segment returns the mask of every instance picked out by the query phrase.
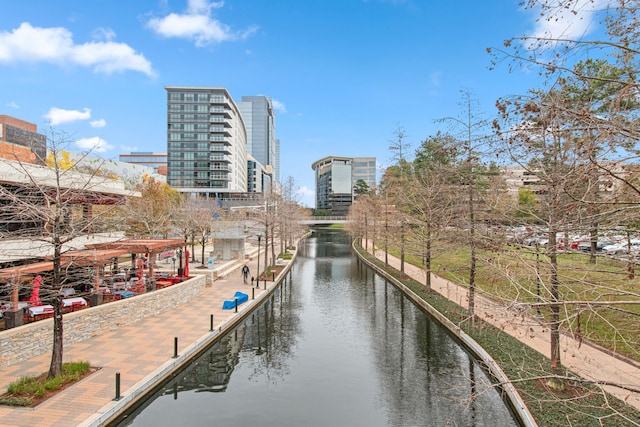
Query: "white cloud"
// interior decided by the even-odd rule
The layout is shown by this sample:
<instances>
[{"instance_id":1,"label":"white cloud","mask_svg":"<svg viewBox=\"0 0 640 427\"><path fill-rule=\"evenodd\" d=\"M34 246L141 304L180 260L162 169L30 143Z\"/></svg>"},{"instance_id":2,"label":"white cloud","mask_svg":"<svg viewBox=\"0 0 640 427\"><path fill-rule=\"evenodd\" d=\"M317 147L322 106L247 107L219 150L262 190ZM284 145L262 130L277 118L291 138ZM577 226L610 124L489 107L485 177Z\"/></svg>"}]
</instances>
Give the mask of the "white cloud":
<instances>
[{"instance_id":1,"label":"white cloud","mask_svg":"<svg viewBox=\"0 0 640 427\"><path fill-rule=\"evenodd\" d=\"M571 9L560 8L554 9L542 15L541 16L539 9L535 15L538 18L531 36L538 38L550 38L577 39L589 33L595 28L594 23L596 13L605 9L611 2L611 0L578 0Z\"/></svg>"},{"instance_id":2,"label":"white cloud","mask_svg":"<svg viewBox=\"0 0 640 427\"><path fill-rule=\"evenodd\" d=\"M50 123L50 125L55 126L59 124L73 122L80 120L86 120L90 119L91 115L91 110L86 107L83 111L73 110L66 110L54 107L52 107L49 111L44 117L48 119Z\"/></svg>"},{"instance_id":3,"label":"white cloud","mask_svg":"<svg viewBox=\"0 0 640 427\"><path fill-rule=\"evenodd\" d=\"M106 28L98 28L92 31L92 37L97 40L109 41L114 40L116 35L114 31L112 29Z\"/></svg>"},{"instance_id":4,"label":"white cloud","mask_svg":"<svg viewBox=\"0 0 640 427\"><path fill-rule=\"evenodd\" d=\"M429 76L429 82L431 87L439 87L441 84L442 77L443 75L442 71L435 71L437 72L432 72Z\"/></svg>"},{"instance_id":5,"label":"white cloud","mask_svg":"<svg viewBox=\"0 0 640 427\"><path fill-rule=\"evenodd\" d=\"M25 22L11 32L0 32L0 63L45 62L60 65L72 64L92 67L95 72L109 73L128 71L138 71L150 76L153 74L151 63L143 56L126 44L113 42L109 40L115 36L111 30L100 29L100 36L108 41L94 41L81 44L75 44L71 33L63 27L47 28L34 27Z\"/></svg>"},{"instance_id":6,"label":"white cloud","mask_svg":"<svg viewBox=\"0 0 640 427\"><path fill-rule=\"evenodd\" d=\"M101 128L106 126L106 121L103 119L99 119L90 122L90 126L94 128Z\"/></svg>"},{"instance_id":7,"label":"white cloud","mask_svg":"<svg viewBox=\"0 0 640 427\"><path fill-rule=\"evenodd\" d=\"M136 146L130 146L120 145L120 151L127 153L137 152L138 151L138 147Z\"/></svg>"},{"instance_id":8,"label":"white cloud","mask_svg":"<svg viewBox=\"0 0 640 427\"><path fill-rule=\"evenodd\" d=\"M152 18L147 23L147 27L163 37L170 38L181 38L194 40L197 47L201 47L214 43L219 43L230 40L244 39L250 36L257 31L257 27L253 26L241 32L233 32L230 27L211 16L212 10L221 8L224 4L222 1L218 2L210 2L207 0L189 0L187 11L183 14L171 13L162 18Z\"/></svg>"},{"instance_id":9,"label":"white cloud","mask_svg":"<svg viewBox=\"0 0 640 427\"><path fill-rule=\"evenodd\" d=\"M103 153L112 149L115 148L103 139L99 137L93 137L91 138L85 138L77 140L75 143L81 150L86 151L90 151L96 153Z\"/></svg>"},{"instance_id":10,"label":"white cloud","mask_svg":"<svg viewBox=\"0 0 640 427\"><path fill-rule=\"evenodd\" d=\"M5 105L10 108L14 109L18 109L21 107L14 101L12 101L6 104Z\"/></svg>"},{"instance_id":11,"label":"white cloud","mask_svg":"<svg viewBox=\"0 0 640 427\"><path fill-rule=\"evenodd\" d=\"M282 102L276 100L272 100L272 105L274 109L282 113L286 113L287 112L286 107Z\"/></svg>"}]
</instances>

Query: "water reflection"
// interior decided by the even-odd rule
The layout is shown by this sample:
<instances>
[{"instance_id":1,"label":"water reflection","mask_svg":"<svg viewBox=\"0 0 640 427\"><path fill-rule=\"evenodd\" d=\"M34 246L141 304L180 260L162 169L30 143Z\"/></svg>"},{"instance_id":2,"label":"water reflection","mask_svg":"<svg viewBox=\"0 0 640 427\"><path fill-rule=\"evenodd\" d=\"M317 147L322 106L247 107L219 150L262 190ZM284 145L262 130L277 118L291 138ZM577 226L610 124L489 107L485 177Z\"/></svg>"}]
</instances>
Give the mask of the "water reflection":
<instances>
[{"instance_id":1,"label":"water reflection","mask_svg":"<svg viewBox=\"0 0 640 427\"><path fill-rule=\"evenodd\" d=\"M383 279L361 264L351 253L349 238L341 232L317 232L303 243L298 260L284 284L266 303L235 330L224 337L174 379L164 385L140 408L121 425L168 425L281 426L288 425L323 426L408 426L456 426L517 425L496 391L486 392L489 381L475 361L446 333Z\"/></svg>"}]
</instances>

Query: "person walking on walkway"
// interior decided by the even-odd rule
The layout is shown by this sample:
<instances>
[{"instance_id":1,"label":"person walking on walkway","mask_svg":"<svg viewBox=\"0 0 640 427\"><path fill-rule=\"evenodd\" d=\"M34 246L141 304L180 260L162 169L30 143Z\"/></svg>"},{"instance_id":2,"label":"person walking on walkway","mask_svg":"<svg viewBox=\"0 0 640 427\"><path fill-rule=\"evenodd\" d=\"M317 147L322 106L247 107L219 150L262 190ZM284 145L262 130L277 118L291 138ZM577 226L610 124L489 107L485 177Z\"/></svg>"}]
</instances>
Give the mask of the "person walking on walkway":
<instances>
[{"instance_id":1,"label":"person walking on walkway","mask_svg":"<svg viewBox=\"0 0 640 427\"><path fill-rule=\"evenodd\" d=\"M244 282L244 284L246 284L248 283L249 269L247 265L245 264L242 269L242 274Z\"/></svg>"}]
</instances>

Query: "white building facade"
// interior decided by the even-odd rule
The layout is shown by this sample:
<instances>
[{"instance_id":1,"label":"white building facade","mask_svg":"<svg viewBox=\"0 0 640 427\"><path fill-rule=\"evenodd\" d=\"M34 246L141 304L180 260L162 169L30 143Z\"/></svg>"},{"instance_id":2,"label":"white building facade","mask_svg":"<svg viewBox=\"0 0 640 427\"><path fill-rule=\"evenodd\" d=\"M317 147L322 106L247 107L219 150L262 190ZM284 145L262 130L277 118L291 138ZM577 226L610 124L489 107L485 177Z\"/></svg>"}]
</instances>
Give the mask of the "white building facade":
<instances>
[{"instance_id":1,"label":"white building facade","mask_svg":"<svg viewBox=\"0 0 640 427\"><path fill-rule=\"evenodd\" d=\"M230 193L247 192L247 131L241 112L225 88L167 86L167 165L167 183L186 196L194 198L223 198Z\"/></svg>"}]
</instances>

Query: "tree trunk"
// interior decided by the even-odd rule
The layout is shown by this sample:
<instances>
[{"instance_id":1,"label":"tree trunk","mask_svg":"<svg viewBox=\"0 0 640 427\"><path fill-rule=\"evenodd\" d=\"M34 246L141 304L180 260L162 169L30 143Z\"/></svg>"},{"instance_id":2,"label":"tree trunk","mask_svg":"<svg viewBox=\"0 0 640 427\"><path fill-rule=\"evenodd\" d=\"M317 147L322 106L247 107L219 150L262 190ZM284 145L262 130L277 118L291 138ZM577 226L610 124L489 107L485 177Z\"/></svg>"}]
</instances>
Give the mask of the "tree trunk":
<instances>
[{"instance_id":1,"label":"tree trunk","mask_svg":"<svg viewBox=\"0 0 640 427\"><path fill-rule=\"evenodd\" d=\"M427 230L426 248L425 259L425 276L426 274L425 283L425 287L427 292L431 292L431 232L429 227Z\"/></svg>"},{"instance_id":2,"label":"tree trunk","mask_svg":"<svg viewBox=\"0 0 640 427\"><path fill-rule=\"evenodd\" d=\"M52 355L48 374L48 378L52 378L62 375L63 351L63 327L62 304L62 298L57 294L53 299L54 315L53 338Z\"/></svg>"},{"instance_id":3,"label":"tree trunk","mask_svg":"<svg viewBox=\"0 0 640 427\"><path fill-rule=\"evenodd\" d=\"M402 222L400 228L401 228L400 235L401 252L400 257L400 272L401 272L403 276L405 272L405 243L404 226L404 222Z\"/></svg>"}]
</instances>

